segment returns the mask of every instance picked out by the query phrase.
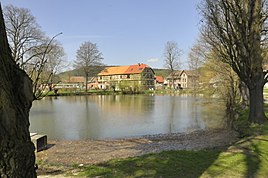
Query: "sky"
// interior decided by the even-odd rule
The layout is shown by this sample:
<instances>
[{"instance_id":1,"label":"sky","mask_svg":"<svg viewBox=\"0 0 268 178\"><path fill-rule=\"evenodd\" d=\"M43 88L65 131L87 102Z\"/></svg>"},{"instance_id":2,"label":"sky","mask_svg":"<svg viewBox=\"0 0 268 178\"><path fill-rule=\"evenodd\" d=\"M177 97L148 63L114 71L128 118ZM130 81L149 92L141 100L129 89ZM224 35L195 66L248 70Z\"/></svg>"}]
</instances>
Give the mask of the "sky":
<instances>
[{"instance_id":1,"label":"sky","mask_svg":"<svg viewBox=\"0 0 268 178\"><path fill-rule=\"evenodd\" d=\"M62 32L63 34L56 37L56 40L61 43L70 62L76 59L76 53L82 43L89 41L97 44L99 50L103 55L103 63L107 65L128 65L140 63L144 63L154 68L164 68L164 57L163 55L165 46L168 41L175 41L183 52L180 59L183 64L183 68L187 68L188 53L199 36L200 22L200 16L197 7L201 0L0 0L2 6L11 4L17 7L25 8L29 9L44 33L51 38L57 34Z\"/></svg>"}]
</instances>

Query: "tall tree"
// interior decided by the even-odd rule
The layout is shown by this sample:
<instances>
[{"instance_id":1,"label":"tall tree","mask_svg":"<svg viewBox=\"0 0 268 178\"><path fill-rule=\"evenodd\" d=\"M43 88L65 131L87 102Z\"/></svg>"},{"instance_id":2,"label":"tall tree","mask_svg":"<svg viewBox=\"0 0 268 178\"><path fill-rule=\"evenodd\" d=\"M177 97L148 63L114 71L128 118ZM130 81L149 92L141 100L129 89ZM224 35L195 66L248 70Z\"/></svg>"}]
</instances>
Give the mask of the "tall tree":
<instances>
[{"instance_id":1,"label":"tall tree","mask_svg":"<svg viewBox=\"0 0 268 178\"><path fill-rule=\"evenodd\" d=\"M52 79L59 70L64 66L66 66L66 61L65 54L63 48L56 42L58 41L52 41L55 39L53 38L57 36L56 34L47 44L38 47L38 48L33 49L28 53L33 53L34 57L30 59L26 65L25 65L24 69L32 80L33 80L33 89L36 99L38 99L42 98L44 92L48 86L52 84Z\"/></svg>"},{"instance_id":2,"label":"tall tree","mask_svg":"<svg viewBox=\"0 0 268 178\"><path fill-rule=\"evenodd\" d=\"M92 68L92 66L98 66L102 65L102 59L103 61L102 53L98 50L97 45L98 44L92 43L89 40L88 42L84 42L77 51L76 58L76 59L74 62L75 69L76 68L82 68L84 72L85 76L86 91L87 93L88 76L89 78Z\"/></svg>"},{"instance_id":3,"label":"tall tree","mask_svg":"<svg viewBox=\"0 0 268 178\"><path fill-rule=\"evenodd\" d=\"M165 46L164 53L164 66L170 70L172 79L172 84L173 88L175 88L174 83L174 79L175 71L179 69L180 69L181 64L180 59L181 53L182 55L182 50L180 49L179 48L177 43L173 41L168 41Z\"/></svg>"},{"instance_id":4,"label":"tall tree","mask_svg":"<svg viewBox=\"0 0 268 178\"><path fill-rule=\"evenodd\" d=\"M10 44L11 49L13 58L17 64L21 69L25 70L30 77L33 81L33 89L36 99L39 99L42 95L45 89L51 80L51 79L55 73L55 69L62 65L62 61L64 54L63 49L60 44L54 41L54 38L63 33L60 33L51 38L46 37L42 31L35 18L31 13L29 9L21 8L16 7L12 5L4 7L4 16L6 25L8 40ZM51 60L54 60L53 64L57 63L53 70L51 70ZM55 51L59 51L60 48L60 53L56 53ZM48 72L48 67L50 64L50 69Z\"/></svg>"},{"instance_id":5,"label":"tall tree","mask_svg":"<svg viewBox=\"0 0 268 178\"><path fill-rule=\"evenodd\" d=\"M22 68L24 68L24 67L31 58L35 56L35 54L29 55L29 51L33 50L39 46L44 44L46 40L44 33L42 32L40 27L36 21L35 17L31 14L30 10L25 8L19 8L12 5L9 5L4 7L4 15L7 33L12 53L12 55L16 63Z\"/></svg>"},{"instance_id":6,"label":"tall tree","mask_svg":"<svg viewBox=\"0 0 268 178\"><path fill-rule=\"evenodd\" d=\"M24 177L31 178L36 177L35 164L34 146L30 139L29 126L29 111L31 107L33 99L32 84L27 74L18 67L12 57L10 48L8 44L2 11L0 6L0 177Z\"/></svg>"},{"instance_id":7,"label":"tall tree","mask_svg":"<svg viewBox=\"0 0 268 178\"><path fill-rule=\"evenodd\" d=\"M188 61L189 69L192 70L198 70L199 67L201 67L206 59L206 56L208 53L209 52L206 47L203 39L201 38L199 38L192 47L188 55Z\"/></svg>"},{"instance_id":8,"label":"tall tree","mask_svg":"<svg viewBox=\"0 0 268 178\"><path fill-rule=\"evenodd\" d=\"M206 47L206 43L204 43L204 41L201 36L196 40L196 41L190 50L189 54L188 55L188 63L189 69L193 71L196 75L199 76L200 66L201 67L202 67L206 59L209 52ZM198 92L198 90L195 90L200 86L199 83L199 77L198 77L197 77L195 83L194 81L193 86L194 92Z\"/></svg>"},{"instance_id":9,"label":"tall tree","mask_svg":"<svg viewBox=\"0 0 268 178\"><path fill-rule=\"evenodd\" d=\"M241 81L245 83L249 90L249 96L250 100L249 107L250 110L248 118L249 122L262 123L266 120L264 113L263 90L264 85L267 81L267 75L263 71L262 65L263 63L263 58L262 54L263 50L263 46L267 29L266 27L267 13L264 0L203 0L203 3L201 7L201 13L202 11L204 26L203 24L202 34L204 38L210 45L213 51L218 54L219 59L225 63L229 64L239 77Z\"/></svg>"}]
</instances>

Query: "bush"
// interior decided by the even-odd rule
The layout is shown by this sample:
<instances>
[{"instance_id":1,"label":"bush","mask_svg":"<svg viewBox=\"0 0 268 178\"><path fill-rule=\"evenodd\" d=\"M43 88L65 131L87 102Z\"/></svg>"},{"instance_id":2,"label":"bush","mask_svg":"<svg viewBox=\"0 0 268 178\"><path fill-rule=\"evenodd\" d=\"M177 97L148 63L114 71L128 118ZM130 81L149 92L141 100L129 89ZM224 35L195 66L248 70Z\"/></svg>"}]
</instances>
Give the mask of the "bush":
<instances>
[{"instance_id":1,"label":"bush","mask_svg":"<svg viewBox=\"0 0 268 178\"><path fill-rule=\"evenodd\" d=\"M247 109L242 111L241 111L240 115L234 122L233 126L234 130L236 130L239 134L241 138L246 137L253 136L257 135L264 134L263 131L265 130L264 126L265 127L268 125L266 124L262 124L250 123L248 120L249 110Z\"/></svg>"}]
</instances>

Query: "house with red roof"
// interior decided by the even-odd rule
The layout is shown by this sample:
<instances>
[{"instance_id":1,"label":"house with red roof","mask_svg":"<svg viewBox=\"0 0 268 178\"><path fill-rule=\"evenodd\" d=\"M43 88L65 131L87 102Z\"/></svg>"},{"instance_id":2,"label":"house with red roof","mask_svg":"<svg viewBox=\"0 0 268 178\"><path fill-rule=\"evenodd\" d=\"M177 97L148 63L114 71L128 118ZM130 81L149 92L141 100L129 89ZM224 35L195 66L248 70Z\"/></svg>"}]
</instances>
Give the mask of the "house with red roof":
<instances>
[{"instance_id":1,"label":"house with red roof","mask_svg":"<svg viewBox=\"0 0 268 178\"><path fill-rule=\"evenodd\" d=\"M156 84L163 84L164 83L164 79L163 76L155 76L155 80Z\"/></svg>"},{"instance_id":2,"label":"house with red roof","mask_svg":"<svg viewBox=\"0 0 268 178\"><path fill-rule=\"evenodd\" d=\"M104 89L123 90L138 91L146 89L153 89L155 88L154 81L154 73L153 69L149 66L145 64L139 63L140 64L126 66L122 66L108 67L103 70L98 74L98 78L99 88Z\"/></svg>"},{"instance_id":3,"label":"house with red roof","mask_svg":"<svg viewBox=\"0 0 268 178\"><path fill-rule=\"evenodd\" d=\"M163 76L155 76L155 88L158 89L163 89L164 85L164 80Z\"/></svg>"}]
</instances>

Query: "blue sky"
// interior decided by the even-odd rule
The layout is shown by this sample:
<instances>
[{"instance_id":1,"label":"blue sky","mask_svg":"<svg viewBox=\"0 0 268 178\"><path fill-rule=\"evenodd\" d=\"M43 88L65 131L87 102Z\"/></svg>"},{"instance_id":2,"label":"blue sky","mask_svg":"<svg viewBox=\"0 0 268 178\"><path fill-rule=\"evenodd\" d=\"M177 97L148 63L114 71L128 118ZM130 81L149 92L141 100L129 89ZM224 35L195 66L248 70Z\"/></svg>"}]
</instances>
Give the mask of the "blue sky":
<instances>
[{"instance_id":1,"label":"blue sky","mask_svg":"<svg viewBox=\"0 0 268 178\"><path fill-rule=\"evenodd\" d=\"M175 41L183 51L181 58L187 68L187 58L190 49L199 35L200 21L200 17L196 7L201 0L71 0L0 0L3 6L10 4L30 9L33 16L35 16L38 23L47 36L52 37L61 32L64 33L56 38L63 46L69 61L73 61L76 57L76 52L83 42L89 41L98 45L98 49L102 52L104 58L103 62L108 65L127 65L139 63L145 63L154 68L163 68L164 64L163 59L164 48L167 41Z\"/></svg>"}]
</instances>

